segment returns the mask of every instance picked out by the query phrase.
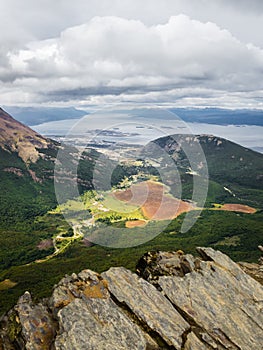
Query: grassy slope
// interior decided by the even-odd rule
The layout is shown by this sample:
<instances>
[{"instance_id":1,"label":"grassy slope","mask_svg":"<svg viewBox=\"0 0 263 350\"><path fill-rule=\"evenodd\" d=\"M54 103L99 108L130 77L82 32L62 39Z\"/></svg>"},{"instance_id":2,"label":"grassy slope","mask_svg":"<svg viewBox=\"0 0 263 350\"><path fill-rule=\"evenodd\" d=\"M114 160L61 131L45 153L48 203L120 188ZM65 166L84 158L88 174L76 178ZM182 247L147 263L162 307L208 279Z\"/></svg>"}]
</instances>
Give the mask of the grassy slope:
<instances>
[{"instance_id":1,"label":"grassy slope","mask_svg":"<svg viewBox=\"0 0 263 350\"><path fill-rule=\"evenodd\" d=\"M196 246L212 246L230 255L233 259L238 261L242 260L255 261L259 258L260 252L257 251L258 244L262 243L263 220L263 213L257 213L252 215L229 212L211 211L205 210L200 217L192 229L187 234L181 234L179 231L180 226L183 219L183 215L171 222L161 234L145 244L133 248L119 249L112 249L99 246L85 247L80 241L73 243L67 251L62 255L44 263L27 266L14 266L0 273L0 280L8 279L19 284L8 290L0 291L0 313L5 310L9 309L21 294L26 290L30 290L36 298L44 297L50 294L53 286L56 283L66 274L79 271L88 268L100 272L105 270L112 266L123 266L135 270L137 260L148 250L172 250L183 249L185 252L194 253ZM42 230L46 224L42 221ZM50 223L46 223L48 228ZM135 228L130 231L132 233Z\"/></svg>"},{"instance_id":2,"label":"grassy slope","mask_svg":"<svg viewBox=\"0 0 263 350\"><path fill-rule=\"evenodd\" d=\"M217 137L199 136L199 141L203 149L207 163L210 183L207 201L208 207L212 202L231 203L240 203L245 204L259 208L263 208L263 155L259 153L243 147L227 140ZM189 166L184 152L180 152L176 164L180 170L182 178L183 188L183 196L191 198L192 183L192 179L190 175L185 174L186 167ZM163 147L170 146L175 143L173 138L169 137L163 137L154 142ZM224 190L224 186L229 189L236 195L234 196ZM182 136L182 142L185 142L185 136Z\"/></svg>"},{"instance_id":3,"label":"grassy slope","mask_svg":"<svg viewBox=\"0 0 263 350\"><path fill-rule=\"evenodd\" d=\"M57 150L55 142L53 148L40 150L44 158L40 157L37 162L27 166L15 152L9 152L0 148L0 245L2 248L0 252L0 271L13 265L25 264L50 254L50 251L41 251L36 247L40 241L47 238L52 238L55 233L59 225L65 225L57 216L56 223L50 222L48 218L43 215L49 210L57 206L53 180L54 162ZM81 161L81 165L84 169L88 168L91 173L92 165L92 157L89 160ZM42 227L40 223L35 221L38 216L44 216L45 223L45 228ZM28 170L35 172L35 176L42 181L34 181ZM90 175L85 172L85 179L90 180ZM96 157L96 151L92 156ZM88 180L85 186L89 186ZM9 169L9 171L4 170Z\"/></svg>"},{"instance_id":4,"label":"grassy slope","mask_svg":"<svg viewBox=\"0 0 263 350\"><path fill-rule=\"evenodd\" d=\"M9 308L25 290L30 290L37 297L42 297L49 294L53 285L66 273L77 272L85 268L90 268L100 272L114 265L122 265L134 270L137 259L148 250L160 249L167 250L183 249L187 252L193 252L196 246L201 245L212 246L227 253L235 260L243 260L256 261L259 255L257 251L257 245L262 244L263 220L262 211L252 215L211 211L204 211L195 225L188 233L183 235L178 232L183 216L173 220L167 229L157 237L146 244L131 249L109 249L97 246L88 248L79 242L75 242L63 255L41 264L35 264L28 266L14 266L32 261L50 253L49 251L38 251L37 245L41 239L50 238L63 226L67 231L67 225L62 218L56 218L56 224L50 217L43 215L49 209L55 205L55 200L52 181L47 180L43 184L34 182L28 173L25 165L15 153L9 153L0 149L0 209L1 215L0 243L3 248L0 255L1 265L0 280L9 279L18 284L11 289L0 291L0 312ZM262 208L263 202L262 179L262 155L228 142L222 143L222 152L216 151L215 145L206 143L204 138L203 145L210 171L210 184L208 198L208 203L241 201L236 197L241 197L242 203ZM35 171L37 176L48 175L52 169L52 164L41 160L30 168ZM89 177L92 175L90 164L81 161L80 172ZM184 192L189 195L191 191L191 176L186 175L183 179ZM19 169L24 173L23 177L10 173L1 170L11 166ZM224 185L238 195L234 198L224 190ZM37 215L42 215L42 219L35 224L35 219ZM119 179L120 168L115 175ZM49 156L54 156L51 150ZM106 229L102 234L108 234Z\"/></svg>"}]
</instances>

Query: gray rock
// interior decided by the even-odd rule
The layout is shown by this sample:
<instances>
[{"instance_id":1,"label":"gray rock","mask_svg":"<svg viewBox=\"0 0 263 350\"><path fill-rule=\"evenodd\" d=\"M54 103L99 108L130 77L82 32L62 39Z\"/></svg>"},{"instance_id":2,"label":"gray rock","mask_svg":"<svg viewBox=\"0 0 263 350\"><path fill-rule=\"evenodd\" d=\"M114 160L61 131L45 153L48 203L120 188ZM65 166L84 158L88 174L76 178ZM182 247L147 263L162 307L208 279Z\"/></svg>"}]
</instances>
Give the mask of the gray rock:
<instances>
[{"instance_id":1,"label":"gray rock","mask_svg":"<svg viewBox=\"0 0 263 350\"><path fill-rule=\"evenodd\" d=\"M101 275L108 281L108 287L111 294L121 303L127 306L132 313L136 315L137 318L151 330L157 333L169 346L173 346L177 349L181 349L183 334L189 330L190 326L183 318L173 307L171 303L154 287L146 281L124 268L112 268Z\"/></svg>"},{"instance_id":2,"label":"gray rock","mask_svg":"<svg viewBox=\"0 0 263 350\"><path fill-rule=\"evenodd\" d=\"M68 305L77 298L81 298L83 296L94 298L108 298L109 294L108 293L106 281L98 274L90 270L84 270L77 275L74 273L70 276L64 277L54 289L53 294L50 300L50 307L56 312L60 309Z\"/></svg>"},{"instance_id":3,"label":"gray rock","mask_svg":"<svg viewBox=\"0 0 263 350\"><path fill-rule=\"evenodd\" d=\"M146 350L146 341L138 326L135 324L125 315L121 311L114 303L111 299L87 298L75 300L58 312L58 316L60 328L60 334L56 337L55 349L60 350L94 350L109 350L107 349L122 350L135 349L142 350Z\"/></svg>"},{"instance_id":4,"label":"gray rock","mask_svg":"<svg viewBox=\"0 0 263 350\"><path fill-rule=\"evenodd\" d=\"M261 284L263 285L263 265L254 263L243 262L239 262L238 264L244 272L251 276L252 277Z\"/></svg>"},{"instance_id":5,"label":"gray rock","mask_svg":"<svg viewBox=\"0 0 263 350\"><path fill-rule=\"evenodd\" d=\"M263 286L243 271L240 266L244 269L253 268L248 264L238 265L225 255L210 248L197 248L201 258L196 258L191 255L184 255L182 251L147 253L138 263L138 270L144 279L124 268L112 268L100 275L90 270L85 270L79 273L64 277L54 288L52 297L47 301L38 304L34 304L28 291L20 298L17 305L0 320L0 350L26 349L31 350L131 350L212 350L263 350Z\"/></svg>"},{"instance_id":6,"label":"gray rock","mask_svg":"<svg viewBox=\"0 0 263 350\"><path fill-rule=\"evenodd\" d=\"M164 252L160 251L156 252L149 252L144 255L139 261L136 267L137 271L141 277L154 284L158 277L164 275L170 275L183 276L187 273L195 269L194 262L194 257L189 254L185 254L180 250L176 252Z\"/></svg>"},{"instance_id":7,"label":"gray rock","mask_svg":"<svg viewBox=\"0 0 263 350\"><path fill-rule=\"evenodd\" d=\"M193 271L183 277L174 277L164 276L159 278L159 284L165 294L192 325L196 325L205 331L216 344L224 349L262 350L263 338L263 289L261 285L242 271L240 267L236 264L227 256L210 248L199 248L198 251L205 260L200 263L200 271ZM210 346L214 346L208 338L204 339Z\"/></svg>"},{"instance_id":8,"label":"gray rock","mask_svg":"<svg viewBox=\"0 0 263 350\"><path fill-rule=\"evenodd\" d=\"M17 323L21 324L21 333L25 343L25 348L29 350L46 350L50 349L52 343L55 335L56 330L56 326L55 322L51 318L46 306L39 304L35 305L32 301L31 296L29 292L25 292L25 294L19 299L18 303L15 308L15 310L17 313Z\"/></svg>"},{"instance_id":9,"label":"gray rock","mask_svg":"<svg viewBox=\"0 0 263 350\"><path fill-rule=\"evenodd\" d=\"M54 290L51 300L51 305L58 318L59 330L55 343L55 349L61 350L94 349L112 349L121 350L134 348L143 350L146 349L147 342L140 328L130 320L112 300L108 291L108 283L98 274L89 270L84 270L77 275L73 274L62 279Z\"/></svg>"},{"instance_id":10,"label":"gray rock","mask_svg":"<svg viewBox=\"0 0 263 350\"><path fill-rule=\"evenodd\" d=\"M202 350L209 349L204 343L199 340L193 332L192 332L188 334L183 349L186 350Z\"/></svg>"}]
</instances>

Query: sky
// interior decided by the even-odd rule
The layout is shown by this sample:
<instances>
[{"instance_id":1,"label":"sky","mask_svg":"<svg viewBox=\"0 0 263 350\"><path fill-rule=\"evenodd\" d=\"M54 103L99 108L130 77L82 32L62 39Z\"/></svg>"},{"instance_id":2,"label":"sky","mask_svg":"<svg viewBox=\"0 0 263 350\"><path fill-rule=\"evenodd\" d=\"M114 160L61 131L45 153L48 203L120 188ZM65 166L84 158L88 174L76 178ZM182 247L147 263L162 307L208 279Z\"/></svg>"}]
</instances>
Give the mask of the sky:
<instances>
[{"instance_id":1,"label":"sky","mask_svg":"<svg viewBox=\"0 0 263 350\"><path fill-rule=\"evenodd\" d=\"M110 105L117 103L146 103L166 106L189 107L263 108L263 1L259 0L110 0L7 0L1 0L0 5L0 91L1 105L34 106L32 105L85 107Z\"/></svg>"}]
</instances>

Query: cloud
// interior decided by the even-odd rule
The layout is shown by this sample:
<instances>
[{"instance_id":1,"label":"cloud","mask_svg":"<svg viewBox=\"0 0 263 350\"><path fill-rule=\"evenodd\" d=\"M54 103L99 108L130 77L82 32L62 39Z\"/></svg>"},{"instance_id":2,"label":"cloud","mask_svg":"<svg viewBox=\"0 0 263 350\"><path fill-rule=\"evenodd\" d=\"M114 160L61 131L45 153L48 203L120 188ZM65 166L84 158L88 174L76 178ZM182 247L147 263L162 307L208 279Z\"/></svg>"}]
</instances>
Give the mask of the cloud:
<instances>
[{"instance_id":1,"label":"cloud","mask_svg":"<svg viewBox=\"0 0 263 350\"><path fill-rule=\"evenodd\" d=\"M220 3L226 6L230 6L234 8L235 9L238 7L239 10L243 10L246 11L259 13L259 11L263 11L263 4L261 0L249 0L251 1L243 0L239 0L237 4L237 1L235 0L220 0L219 3L220 5Z\"/></svg>"},{"instance_id":2,"label":"cloud","mask_svg":"<svg viewBox=\"0 0 263 350\"><path fill-rule=\"evenodd\" d=\"M111 16L105 17L95 17L86 23L65 29L56 38L31 42L25 49L11 50L3 55L0 76L2 83L2 96L7 99L18 98L22 101L50 102L75 100L83 103L93 101L95 96L111 96L113 100L118 100L113 96L119 96L119 100L142 99L138 96L151 96L157 102L165 101L169 98L176 98L175 90L187 92L191 97L203 98L199 91L206 91L206 98L210 90L210 95L244 94L253 91L262 91L263 57L263 50L253 45L244 44L233 36L229 31L221 29L214 23L194 20L185 15L172 16L165 24L147 25L140 21Z\"/></svg>"},{"instance_id":3,"label":"cloud","mask_svg":"<svg viewBox=\"0 0 263 350\"><path fill-rule=\"evenodd\" d=\"M240 40L246 42L250 42L263 47L262 27L263 15L263 4L261 0L253 0L249 1L243 0L198 0L144 0L143 2L138 0L98 0L77 0L73 1L69 0L58 1L46 0L11 0L0 2L0 20L1 44L6 48L15 48L22 46L31 40L41 40L58 36L60 32L66 29L89 21L94 17L114 16L123 18L140 20L147 25L154 25L167 22L171 15L185 14L194 19L204 22L210 21L216 23L220 27L228 29Z\"/></svg>"}]
</instances>

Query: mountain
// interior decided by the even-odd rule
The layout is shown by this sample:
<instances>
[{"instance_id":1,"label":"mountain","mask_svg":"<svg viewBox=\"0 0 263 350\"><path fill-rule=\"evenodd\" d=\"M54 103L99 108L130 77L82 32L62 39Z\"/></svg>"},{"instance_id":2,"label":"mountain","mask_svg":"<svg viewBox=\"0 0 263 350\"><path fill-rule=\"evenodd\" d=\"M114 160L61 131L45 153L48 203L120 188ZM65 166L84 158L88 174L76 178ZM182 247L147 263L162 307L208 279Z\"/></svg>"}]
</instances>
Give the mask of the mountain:
<instances>
[{"instance_id":1,"label":"mountain","mask_svg":"<svg viewBox=\"0 0 263 350\"><path fill-rule=\"evenodd\" d=\"M54 167L58 151L60 147L59 143L53 140L46 138L14 119L2 109L0 109L0 173L1 187L0 195L1 209L0 207L1 216L0 220L4 224L5 219L8 225L15 221L24 220L45 212L56 205L56 200L54 186ZM93 161L98 154L93 150L92 154L83 153L80 159L80 165L84 170L92 168ZM78 155L79 151L73 147L63 146L63 151L68 157L68 168L73 167L74 159L74 155ZM81 168L78 181L84 189L91 189L91 174L86 171L85 176L81 176ZM71 182L70 169L65 180Z\"/></svg>"},{"instance_id":2,"label":"mountain","mask_svg":"<svg viewBox=\"0 0 263 350\"><path fill-rule=\"evenodd\" d=\"M261 284L247 274L227 256L210 248L198 248L199 258L181 251L173 252L148 252L139 261L136 274L122 267L113 267L100 275L90 270L84 270L77 274L67 275L55 286L51 298L35 303L28 291L20 297L18 303L0 321L0 348L4 349L65 350L79 349L152 350L164 349L187 350L226 349L261 350L263 341L263 321L262 312L263 288Z\"/></svg>"},{"instance_id":3,"label":"mountain","mask_svg":"<svg viewBox=\"0 0 263 350\"><path fill-rule=\"evenodd\" d=\"M52 183L53 179L52 174L52 166L55 160L58 144L53 141L43 137L14 119L8 114L1 109L0 112L0 126L1 130L0 139L0 177L1 183L0 200L1 206L0 210L1 214L0 220L2 225L9 225L26 219L30 216L36 215L55 205L55 197Z\"/></svg>"},{"instance_id":4,"label":"mountain","mask_svg":"<svg viewBox=\"0 0 263 350\"><path fill-rule=\"evenodd\" d=\"M56 217L57 221L44 228L40 224L36 224L37 217L45 215L50 210L58 205L54 185L54 167L58 151L62 149L67 160L67 172L60 181L66 182L70 191L73 179L71 170L75 165L75 157L80 152L73 147L62 146L57 142L43 137L28 127L15 120L1 108L0 110L0 244L2 248L0 252L0 271L15 265L20 265L45 256L49 254L49 250L42 250L38 248L39 242L50 236L60 222L63 222L62 218ZM80 191L92 189L92 171L95 160L99 155L96 151L86 151L80 157L79 171L77 179ZM69 230L69 226L64 222L63 225Z\"/></svg>"},{"instance_id":5,"label":"mountain","mask_svg":"<svg viewBox=\"0 0 263 350\"><path fill-rule=\"evenodd\" d=\"M263 111L261 110L242 109L234 110L219 108L171 108L169 110L179 116L184 121L188 123L203 123L221 125L254 125L263 126ZM48 122L69 119L78 119L89 113L84 110L78 109L71 107L28 107L6 106L3 108L19 121L28 125L33 126Z\"/></svg>"},{"instance_id":6,"label":"mountain","mask_svg":"<svg viewBox=\"0 0 263 350\"><path fill-rule=\"evenodd\" d=\"M199 160L206 161L210 183L207 201L208 205L214 203L240 203L250 205L260 209L263 207L263 155L259 153L222 138L211 135L173 135L161 138L154 141L147 146L150 151L153 146L158 145L160 150L159 155L162 159L162 153L168 153L173 159L182 177L182 182L185 189L188 187L192 188L193 177L201 174L202 167L200 168ZM193 161L190 165L188 157L184 150L188 150L191 155ZM200 152L199 145L201 146L203 152L203 156L197 153ZM184 195L190 197L186 190Z\"/></svg>"},{"instance_id":7,"label":"mountain","mask_svg":"<svg viewBox=\"0 0 263 350\"><path fill-rule=\"evenodd\" d=\"M28 290L37 298L49 296L53 285L58 282L65 273L72 273L88 267L99 272L105 271L112 266L123 266L134 271L136 260L148 250L174 250L180 247L189 254L194 252L196 245L209 246L227 253L236 261L244 260L255 262L258 257L257 246L262 243L263 220L262 205L262 155L244 148L222 139L207 135L200 136L184 135L159 139L151 143L148 147L158 146L161 156L156 152L151 153L156 163L156 170L153 165L142 161L117 165L94 150L87 149L81 154L76 148L60 144L42 136L15 120L1 109L0 118L1 128L0 153L0 314L13 306L18 297ZM208 165L209 175L209 190L204 212L198 214L196 224L186 233L180 231L185 213L168 222L152 221L144 227L133 228L127 231L128 239L137 235L149 235L153 238L146 243L131 248L117 249L91 244L88 239L79 236L66 221L59 210L54 187L54 166L58 151L64 155L66 161L56 181L63 183L63 194L70 194L73 180L77 182L80 194L85 193L85 201L93 196L93 173L100 174L103 182L106 175L113 169L112 185L118 186L123 179L132 178L139 172L139 182L148 175L158 178L158 172L163 170L171 192L166 198L169 204L170 194L177 194L177 184L174 169L178 168L182 189L182 200L191 201L194 177L199 175L198 157L194 157L192 169L184 150L191 145L195 138L203 148ZM98 221L98 225L91 228L106 239L121 227L125 227L125 221L116 221L110 218L112 211L105 211L102 201L99 197L94 211L100 214L106 225ZM78 198L67 203L65 207L76 222L78 213ZM110 202L115 188L109 184L101 191L109 195ZM253 213L238 211L234 204L249 206ZM173 164L169 169L162 154L171 155ZM76 168L76 159L80 155L76 177L71 168ZM151 234L153 230L161 233L154 238ZM230 204L228 211L224 208L224 204ZM89 215L89 207L83 213Z\"/></svg>"},{"instance_id":8,"label":"mountain","mask_svg":"<svg viewBox=\"0 0 263 350\"><path fill-rule=\"evenodd\" d=\"M169 110L177 115L183 120L188 123L203 123L221 125L252 125L263 126L263 111L261 110L241 109L235 110L219 108L172 108Z\"/></svg>"},{"instance_id":9,"label":"mountain","mask_svg":"<svg viewBox=\"0 0 263 350\"><path fill-rule=\"evenodd\" d=\"M44 107L23 107L7 106L3 108L9 113L14 116L17 120L27 125L34 126L44 123L54 121L70 119L77 119L82 117L88 114L88 112L70 107L66 108Z\"/></svg>"},{"instance_id":10,"label":"mountain","mask_svg":"<svg viewBox=\"0 0 263 350\"><path fill-rule=\"evenodd\" d=\"M51 146L51 142L40 135L31 129L19 122L14 119L0 107L0 147L4 150L10 152L16 152L21 159L26 163L29 161L35 163L39 157L39 153L36 148L47 148Z\"/></svg>"}]
</instances>

